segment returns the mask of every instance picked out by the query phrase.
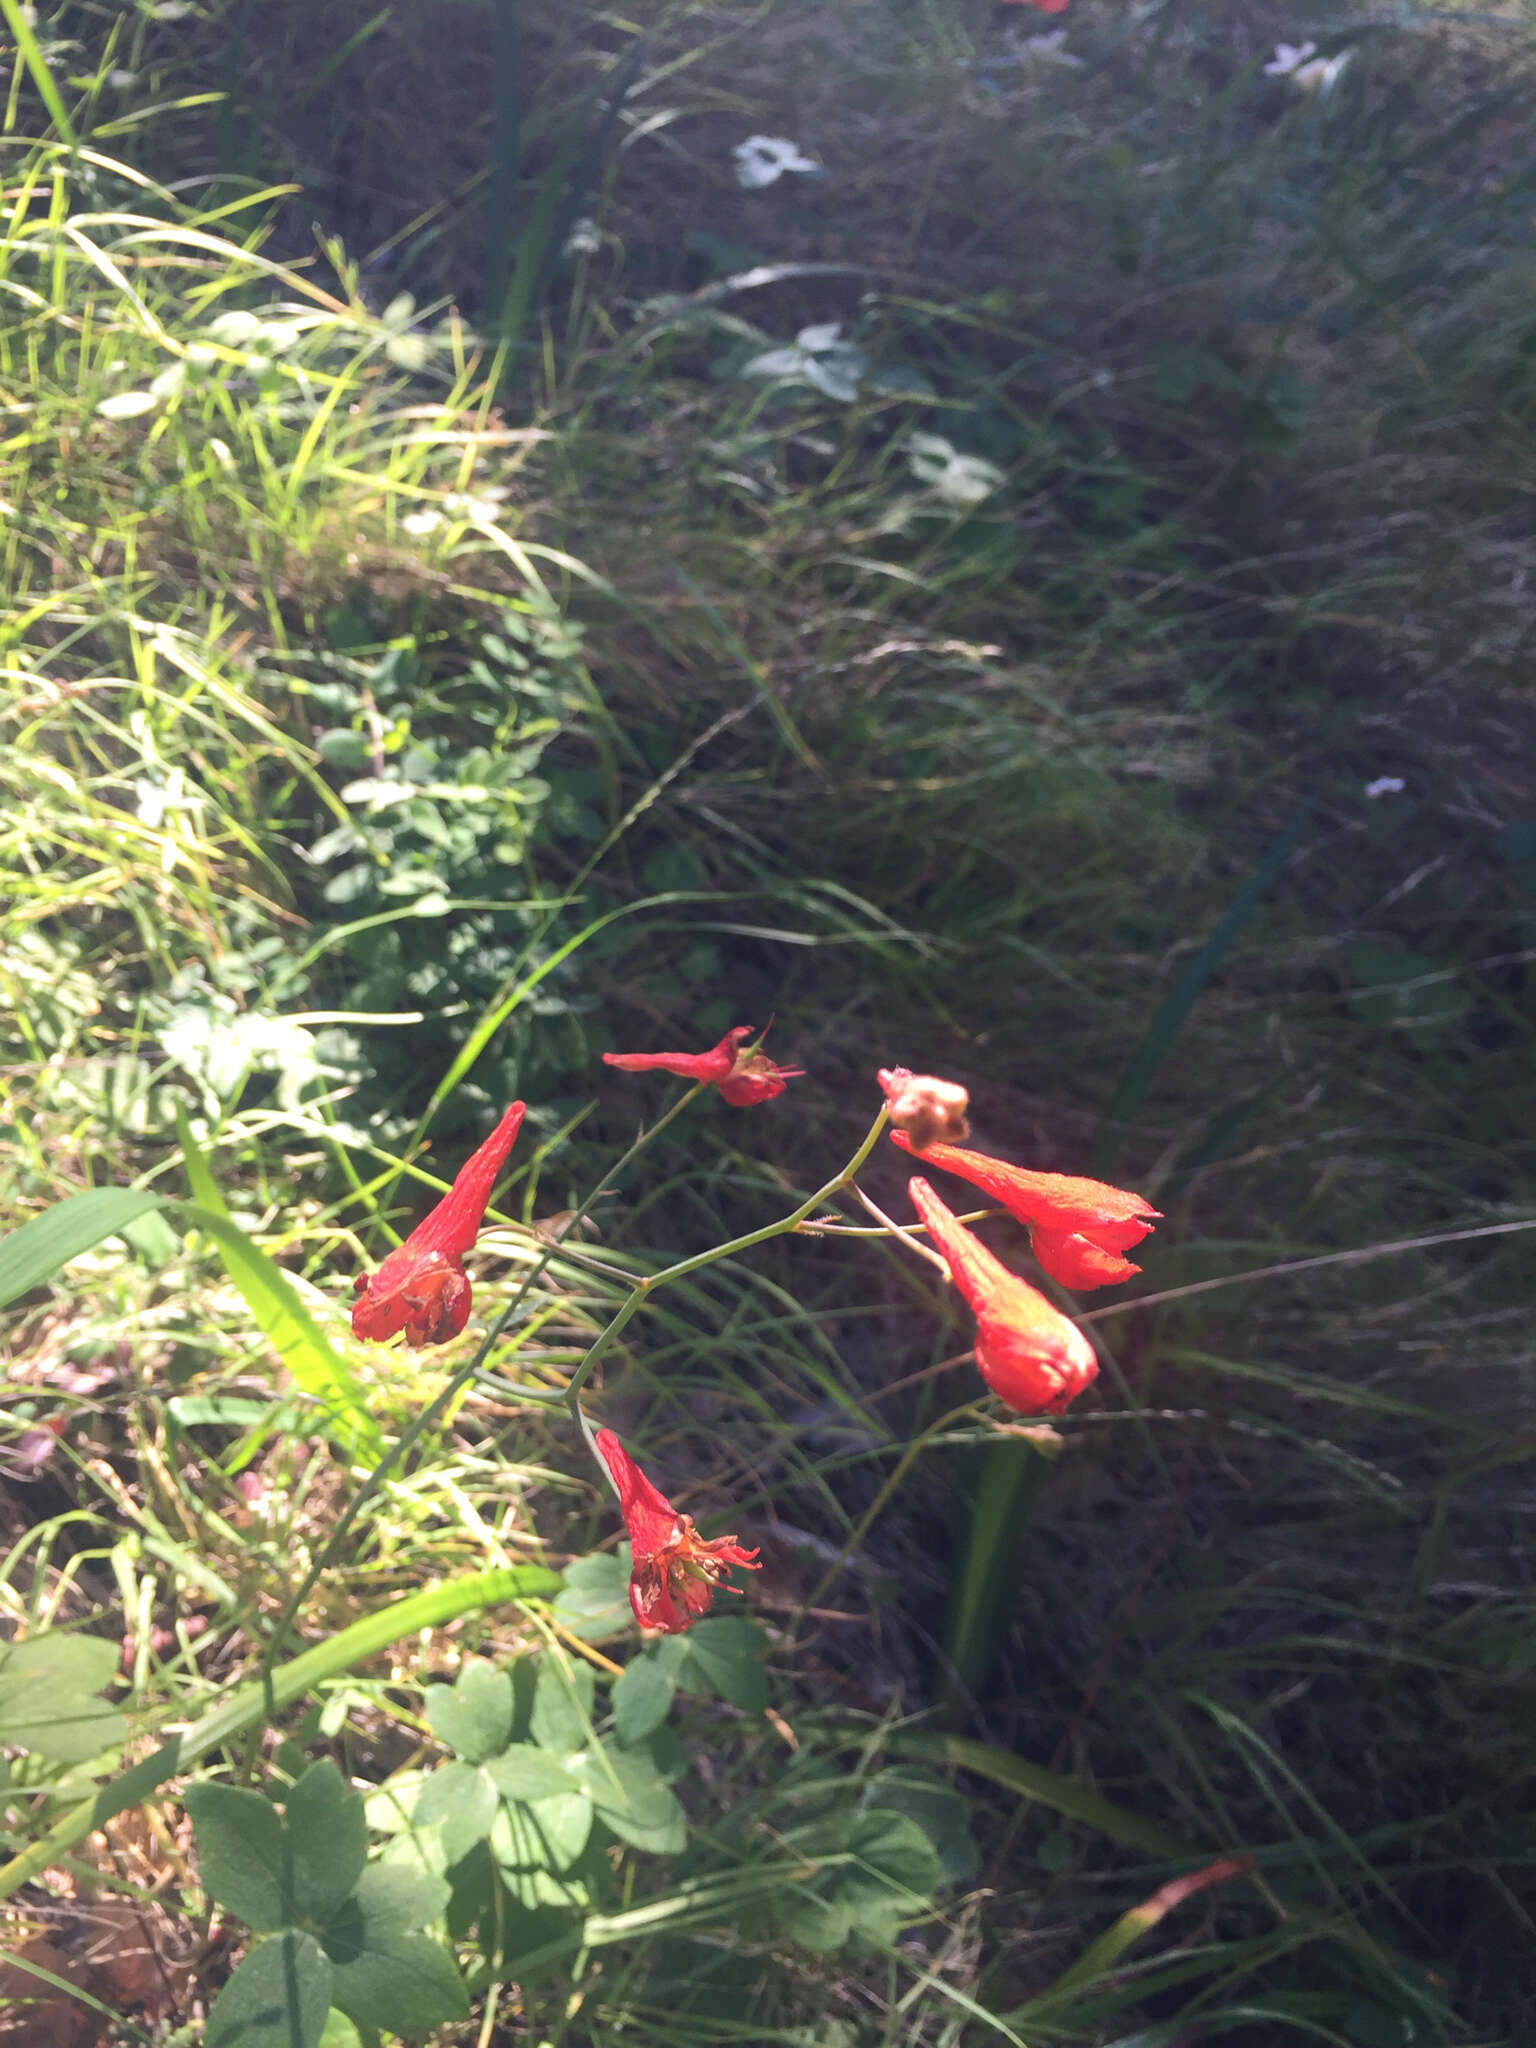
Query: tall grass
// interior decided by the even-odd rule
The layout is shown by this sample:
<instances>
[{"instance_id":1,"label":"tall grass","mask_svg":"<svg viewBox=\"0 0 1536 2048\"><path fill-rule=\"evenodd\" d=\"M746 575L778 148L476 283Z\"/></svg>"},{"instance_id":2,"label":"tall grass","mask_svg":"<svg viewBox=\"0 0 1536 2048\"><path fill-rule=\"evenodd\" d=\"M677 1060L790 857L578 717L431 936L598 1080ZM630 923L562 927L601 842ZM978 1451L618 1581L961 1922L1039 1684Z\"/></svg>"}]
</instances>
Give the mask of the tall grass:
<instances>
[{"instance_id":1,"label":"tall grass","mask_svg":"<svg viewBox=\"0 0 1536 2048\"><path fill-rule=\"evenodd\" d=\"M541 1404L627 1279L818 1184L881 1060L935 1066L971 1084L980 1143L1076 1171L1100 1137L1167 1216L1142 1289L1098 1315L1106 1394L1051 1463L963 1412L927 1290L855 1242L795 1240L657 1300L608 1377L614 1413L768 1538L777 1708L815 1771L927 1743L973 1796L983 1862L903 1944L829 1965L756 1930L693 1929L687 1891L658 1885L583 1963L551 1959L551 2038L959 2040L1514 2040L1527 1999L1528 1851L1512 1820L1529 1774L1530 1591L1511 1535L1530 1513L1526 1237L1465 1234L1531 1217L1528 710L1518 680L1530 637L1529 40L1520 24L1431 16L1330 25L1351 61L1326 100L1260 68L1294 21L1192 8L1063 17L1079 69L1016 53L1019 29L958 7L521 10L516 122L466 79L491 49L492 9L453 10L458 39L351 2L116 23L45 7L9 98L0 378L12 400L4 451L3 1186L14 1219L89 1181L177 1186L176 1107L213 1150L232 1208L324 1319L354 1250L383 1242L440 1174L415 1148L526 1092L541 1148L489 1242L517 1271L634 1128L634 1103L591 1084L605 1045L686 1042L777 1010L773 1044L813 1071L790 1116L678 1126L552 1268L534 1322L368 1509L300 1618L317 1635L437 1577L581 1550L601 1526ZM12 1442L62 1404L63 1446L6 1508L5 1612L132 1633L135 1702L191 1716L243 1669L337 1512L338 1461L292 1421L206 1248L147 1239L82 1264L14 1324ZM701 1882L733 1870L750 1826L781 1827L782 1735L703 1717L719 1778ZM423 1739L414 1664L360 1672L322 1729L377 1776ZM853 400L747 365L833 319L866 359ZM992 1556L985 1686L958 1689L940 1656L970 1554ZM914 431L999 467L1006 484L970 508L946 502L911 459ZM749 131L795 136L828 174L745 193L729 149ZM1304 802L1307 820L1220 953L1200 950ZM428 1363L374 1381L391 1432L442 1384ZM1031 1476L1017 1533L974 1475L1001 1452ZM486 272L523 277L518 352L498 351ZM550 260L574 199L599 220L599 251ZM1167 1881L1245 1854L1257 1867L1171 1899ZM493 1618L454 1644L510 1652L525 1625ZM957 1689L961 1726L911 1724Z\"/></svg>"}]
</instances>

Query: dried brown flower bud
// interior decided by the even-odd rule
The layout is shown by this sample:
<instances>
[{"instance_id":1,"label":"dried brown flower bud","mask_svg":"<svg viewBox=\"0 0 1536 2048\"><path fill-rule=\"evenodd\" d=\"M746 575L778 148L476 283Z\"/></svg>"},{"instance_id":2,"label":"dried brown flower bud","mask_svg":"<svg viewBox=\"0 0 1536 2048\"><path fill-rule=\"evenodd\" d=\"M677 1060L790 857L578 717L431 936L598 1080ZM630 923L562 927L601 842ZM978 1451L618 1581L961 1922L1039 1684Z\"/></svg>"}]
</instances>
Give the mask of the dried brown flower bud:
<instances>
[{"instance_id":1,"label":"dried brown flower bud","mask_svg":"<svg viewBox=\"0 0 1536 2048\"><path fill-rule=\"evenodd\" d=\"M877 1077L886 1097L889 1119L896 1128L906 1132L912 1152L919 1153L938 1140L960 1144L969 1134L967 1089L958 1084L899 1068L879 1071Z\"/></svg>"}]
</instances>

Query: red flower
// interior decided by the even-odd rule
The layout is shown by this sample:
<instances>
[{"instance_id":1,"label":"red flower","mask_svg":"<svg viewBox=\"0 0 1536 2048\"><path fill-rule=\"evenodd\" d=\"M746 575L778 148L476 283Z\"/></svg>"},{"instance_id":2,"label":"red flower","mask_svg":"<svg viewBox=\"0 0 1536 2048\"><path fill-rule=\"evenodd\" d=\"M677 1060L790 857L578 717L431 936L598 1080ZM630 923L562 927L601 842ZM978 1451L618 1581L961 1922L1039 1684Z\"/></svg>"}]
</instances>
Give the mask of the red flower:
<instances>
[{"instance_id":1,"label":"red flower","mask_svg":"<svg viewBox=\"0 0 1536 2048\"><path fill-rule=\"evenodd\" d=\"M705 1540L698 1535L690 1516L680 1514L639 1468L611 1429L597 1430L594 1441L612 1476L632 1547L632 1566L629 1594L633 1612L641 1627L668 1634L683 1632L709 1610L714 1590L731 1564L756 1569L757 1551L740 1548L734 1536Z\"/></svg>"},{"instance_id":2,"label":"red flower","mask_svg":"<svg viewBox=\"0 0 1536 2048\"><path fill-rule=\"evenodd\" d=\"M921 1151L922 1162L946 1168L985 1192L1030 1229L1033 1250L1043 1269L1063 1286L1079 1290L1123 1282L1142 1269L1118 1255L1147 1236L1160 1216L1141 1196L1091 1179L1034 1171L955 1146L935 1142ZM910 1152L915 1149L902 1131L892 1131L892 1141Z\"/></svg>"},{"instance_id":3,"label":"red flower","mask_svg":"<svg viewBox=\"0 0 1536 2048\"><path fill-rule=\"evenodd\" d=\"M1083 1332L1026 1282L1012 1273L955 1217L924 1179L909 1180L910 1196L947 1261L954 1282L978 1318L975 1363L990 1387L1008 1406L1022 1413L1061 1413L1097 1376L1097 1362L1093 1347Z\"/></svg>"},{"instance_id":4,"label":"red flower","mask_svg":"<svg viewBox=\"0 0 1536 2048\"><path fill-rule=\"evenodd\" d=\"M723 1099L733 1106L749 1106L782 1095L786 1081L800 1076L803 1070L781 1068L759 1050L742 1051L743 1041L752 1038L754 1027L734 1027L711 1051L704 1053L603 1054L603 1063L627 1071L660 1070L716 1086Z\"/></svg>"},{"instance_id":5,"label":"red flower","mask_svg":"<svg viewBox=\"0 0 1536 2048\"><path fill-rule=\"evenodd\" d=\"M404 1330L407 1344L415 1348L444 1342L463 1331L471 1308L471 1286L461 1261L475 1243L492 1190L519 1132L527 1106L518 1100L509 1107L494 1131L463 1165L449 1192L371 1276L359 1273L353 1285L358 1298L352 1309L352 1331L356 1338L383 1341Z\"/></svg>"},{"instance_id":6,"label":"red flower","mask_svg":"<svg viewBox=\"0 0 1536 2048\"><path fill-rule=\"evenodd\" d=\"M1044 14L1055 14L1065 11L1070 0L1001 0L1004 5L1027 5Z\"/></svg>"}]
</instances>

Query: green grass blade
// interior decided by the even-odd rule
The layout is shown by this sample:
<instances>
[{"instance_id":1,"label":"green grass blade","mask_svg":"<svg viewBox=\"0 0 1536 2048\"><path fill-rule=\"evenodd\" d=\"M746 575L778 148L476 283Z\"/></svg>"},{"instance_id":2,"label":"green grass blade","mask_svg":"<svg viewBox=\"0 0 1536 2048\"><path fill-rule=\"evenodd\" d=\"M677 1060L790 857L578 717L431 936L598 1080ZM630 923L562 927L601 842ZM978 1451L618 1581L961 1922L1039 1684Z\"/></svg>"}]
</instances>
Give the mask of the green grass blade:
<instances>
[{"instance_id":1,"label":"green grass blade","mask_svg":"<svg viewBox=\"0 0 1536 2048\"><path fill-rule=\"evenodd\" d=\"M1310 801L1303 801L1284 830L1271 844L1254 871L1170 992L1126 1068L1108 1106L1092 1155L1092 1170L1101 1174L1113 1168L1126 1127L1147 1097L1157 1073L1191 1010L1299 841L1311 810Z\"/></svg>"},{"instance_id":2,"label":"green grass blade","mask_svg":"<svg viewBox=\"0 0 1536 2048\"><path fill-rule=\"evenodd\" d=\"M0 1309L51 1278L62 1266L146 1214L169 1206L166 1198L141 1189L104 1187L67 1197L0 1240Z\"/></svg>"},{"instance_id":3,"label":"green grass blade","mask_svg":"<svg viewBox=\"0 0 1536 2048\"><path fill-rule=\"evenodd\" d=\"M178 1109L177 1121L189 1182L199 1205L184 1212L215 1241L227 1272L296 1384L331 1411L353 1456L376 1464L384 1452L383 1437L368 1410L363 1389L312 1318L286 1274L234 1225L182 1112Z\"/></svg>"},{"instance_id":4,"label":"green grass blade","mask_svg":"<svg viewBox=\"0 0 1536 2048\"><path fill-rule=\"evenodd\" d=\"M54 79L19 0L0 0L0 8L26 67L62 140L72 148L76 145L77 138Z\"/></svg>"},{"instance_id":5,"label":"green grass blade","mask_svg":"<svg viewBox=\"0 0 1536 2048\"><path fill-rule=\"evenodd\" d=\"M978 1695L1009 1626L1018 1581L1009 1564L1036 1497L1045 1469L1044 1461L1029 1444L1001 1439L984 1450L955 1569L950 1573L943 1644L947 1661L946 1702Z\"/></svg>"},{"instance_id":6,"label":"green grass blade","mask_svg":"<svg viewBox=\"0 0 1536 2048\"><path fill-rule=\"evenodd\" d=\"M897 1732L882 1738L882 1747L895 1753L968 1771L1092 1828L1118 1843L1163 1858L1195 1858L1200 1851L1159 1825L1108 1800L1076 1780L1030 1762L995 1746L960 1735Z\"/></svg>"}]
</instances>

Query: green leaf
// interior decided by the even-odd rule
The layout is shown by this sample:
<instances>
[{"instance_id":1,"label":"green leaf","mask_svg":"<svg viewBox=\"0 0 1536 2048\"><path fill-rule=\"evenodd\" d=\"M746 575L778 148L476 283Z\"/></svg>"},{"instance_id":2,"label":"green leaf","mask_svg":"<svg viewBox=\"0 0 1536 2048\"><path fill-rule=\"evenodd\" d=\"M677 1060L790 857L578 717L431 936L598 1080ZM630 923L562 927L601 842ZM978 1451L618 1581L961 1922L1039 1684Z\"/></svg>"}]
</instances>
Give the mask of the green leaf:
<instances>
[{"instance_id":1,"label":"green leaf","mask_svg":"<svg viewBox=\"0 0 1536 2048\"><path fill-rule=\"evenodd\" d=\"M0 1239L0 1308L47 1281L69 1261L152 1212L167 1207L166 1198L140 1189L105 1187L67 1197Z\"/></svg>"},{"instance_id":2,"label":"green leaf","mask_svg":"<svg viewBox=\"0 0 1536 2048\"><path fill-rule=\"evenodd\" d=\"M539 1666L530 1721L530 1737L536 1745L562 1758L588 1747L593 1739L594 1676L587 1664L573 1664L553 1653L543 1658Z\"/></svg>"},{"instance_id":3,"label":"green leaf","mask_svg":"<svg viewBox=\"0 0 1536 2048\"><path fill-rule=\"evenodd\" d=\"M354 1893L322 1932L326 1951L334 1967L332 2000L363 2027L386 2027L393 2033L422 2033L467 2014L467 1997L452 1956L440 1943L413 1930L437 1916L449 1899L450 1887L442 1880L402 1864L375 1863L365 1870Z\"/></svg>"},{"instance_id":4,"label":"green leaf","mask_svg":"<svg viewBox=\"0 0 1536 2048\"><path fill-rule=\"evenodd\" d=\"M578 1860L589 1838L593 1815L592 1805L583 1793L531 1806L502 1806L490 1835L490 1850L513 1897L530 1910L544 1905L578 1905L587 1903L586 1887L579 1881L559 1876Z\"/></svg>"},{"instance_id":5,"label":"green leaf","mask_svg":"<svg viewBox=\"0 0 1536 2048\"><path fill-rule=\"evenodd\" d=\"M468 1995L453 1955L439 1942L423 1933L396 1936L385 1946L369 1950L355 1962L335 1967L333 1993L335 2002L363 2027L387 2028L393 2034L420 2034L469 2016Z\"/></svg>"},{"instance_id":6,"label":"green leaf","mask_svg":"<svg viewBox=\"0 0 1536 2048\"><path fill-rule=\"evenodd\" d=\"M411 1823L417 1828L439 1826L448 1865L456 1864L489 1833L498 1809L498 1793L486 1769L460 1761L445 1763L432 1772L415 1801Z\"/></svg>"},{"instance_id":7,"label":"green leaf","mask_svg":"<svg viewBox=\"0 0 1536 2048\"><path fill-rule=\"evenodd\" d=\"M183 1800L194 1826L201 1882L209 1897L259 1934L290 1926L296 1916L286 1876L283 1824L271 1803L256 1792L215 1782L190 1785Z\"/></svg>"},{"instance_id":8,"label":"green leaf","mask_svg":"<svg viewBox=\"0 0 1536 2048\"><path fill-rule=\"evenodd\" d=\"M579 1789L574 1778L548 1753L529 1743L515 1743L487 1762L485 1770L501 1797L511 1802L532 1803L574 1793Z\"/></svg>"},{"instance_id":9,"label":"green leaf","mask_svg":"<svg viewBox=\"0 0 1536 2048\"><path fill-rule=\"evenodd\" d=\"M340 1962L357 1960L359 1943L369 1940L386 1946L395 1936L417 1931L437 1920L446 1907L453 1890L447 1879L391 1851L365 1868L350 1899L345 1901L321 1936L328 1949L335 1943L331 1959Z\"/></svg>"},{"instance_id":10,"label":"green leaf","mask_svg":"<svg viewBox=\"0 0 1536 2048\"><path fill-rule=\"evenodd\" d=\"M700 1620L683 1639L687 1656L678 1681L686 1690L713 1692L746 1712L761 1713L768 1704L767 1682L762 1663L768 1644L761 1626L745 1616L725 1615Z\"/></svg>"},{"instance_id":11,"label":"green leaf","mask_svg":"<svg viewBox=\"0 0 1536 2048\"><path fill-rule=\"evenodd\" d=\"M362 1388L311 1317L286 1274L233 1224L183 1111L177 1105L176 1122L189 1184L199 1207L184 1206L184 1213L214 1240L226 1271L297 1385L328 1408L345 1434L354 1455L374 1465L383 1457L383 1439L368 1410Z\"/></svg>"},{"instance_id":12,"label":"green leaf","mask_svg":"<svg viewBox=\"0 0 1536 2048\"><path fill-rule=\"evenodd\" d=\"M864 1807L888 1809L904 1814L921 1828L936 1851L945 1883L961 1883L975 1872L981 1859L971 1830L971 1802L941 1780L924 1771L898 1765L882 1772L868 1782L862 1801Z\"/></svg>"},{"instance_id":13,"label":"green leaf","mask_svg":"<svg viewBox=\"0 0 1536 2048\"><path fill-rule=\"evenodd\" d=\"M320 2040L319 2048L363 2048L362 2038L352 2021L334 2006L329 2013Z\"/></svg>"},{"instance_id":14,"label":"green leaf","mask_svg":"<svg viewBox=\"0 0 1536 2048\"><path fill-rule=\"evenodd\" d=\"M631 1660L612 1691L618 1740L628 1747L650 1735L666 1720L679 1679L678 1675L690 1654L687 1637L666 1635L651 1642Z\"/></svg>"},{"instance_id":15,"label":"green leaf","mask_svg":"<svg viewBox=\"0 0 1536 2048\"><path fill-rule=\"evenodd\" d=\"M224 1986L208 2015L204 2048L319 2048L331 2006L332 1968L312 1935L290 1929L252 1948Z\"/></svg>"},{"instance_id":16,"label":"green leaf","mask_svg":"<svg viewBox=\"0 0 1536 2048\"><path fill-rule=\"evenodd\" d=\"M309 1767L291 1788L284 1805L291 1860L292 1899L298 1919L324 1920L352 1893L366 1862L367 1838L364 1798L347 1784L336 1764L328 1758Z\"/></svg>"},{"instance_id":17,"label":"green leaf","mask_svg":"<svg viewBox=\"0 0 1536 2048\"><path fill-rule=\"evenodd\" d=\"M93 1637L50 1630L15 1644L0 1644L0 1741L61 1764L84 1763L124 1741L128 1725L120 1713L91 1698L118 1674L118 1646Z\"/></svg>"},{"instance_id":18,"label":"green leaf","mask_svg":"<svg viewBox=\"0 0 1536 2048\"><path fill-rule=\"evenodd\" d=\"M874 1811L852 1814L841 1811L787 1832L786 1841L799 1854L820 1864L813 1876L777 1895L776 1907L788 1934L806 1947L823 1952L839 1947L854 1931L880 1946L893 1943L903 1924L926 1911L943 1878L939 1860L926 1834L914 1821L899 1813Z\"/></svg>"},{"instance_id":19,"label":"green leaf","mask_svg":"<svg viewBox=\"0 0 1536 2048\"><path fill-rule=\"evenodd\" d=\"M468 1763L477 1764L505 1749L511 1738L513 1719L513 1687L509 1674L484 1661L475 1659L465 1662L453 1687L435 1683L426 1690L426 1714L433 1731Z\"/></svg>"},{"instance_id":20,"label":"green leaf","mask_svg":"<svg viewBox=\"0 0 1536 2048\"><path fill-rule=\"evenodd\" d=\"M576 1559L564 1569L562 1588L553 1605L553 1614L563 1627L583 1640L600 1641L631 1630L634 1618L628 1601L629 1553L625 1547L617 1554L599 1553Z\"/></svg>"},{"instance_id":21,"label":"green leaf","mask_svg":"<svg viewBox=\"0 0 1536 2048\"><path fill-rule=\"evenodd\" d=\"M686 1819L683 1809L645 1751L604 1744L592 1751L572 1757L567 1766L588 1792L598 1817L620 1838L652 1853L677 1853L686 1846Z\"/></svg>"}]
</instances>

